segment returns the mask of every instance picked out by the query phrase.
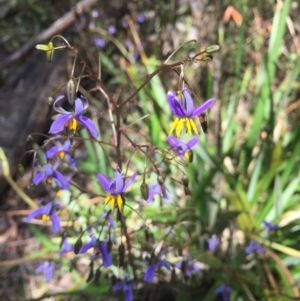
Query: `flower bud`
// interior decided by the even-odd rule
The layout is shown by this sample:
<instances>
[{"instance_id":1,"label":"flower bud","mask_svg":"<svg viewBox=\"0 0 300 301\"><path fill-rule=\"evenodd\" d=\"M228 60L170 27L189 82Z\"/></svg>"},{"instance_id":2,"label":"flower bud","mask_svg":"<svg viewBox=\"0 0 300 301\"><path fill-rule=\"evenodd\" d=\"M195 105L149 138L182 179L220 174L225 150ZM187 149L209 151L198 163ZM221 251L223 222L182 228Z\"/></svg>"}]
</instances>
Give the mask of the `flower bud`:
<instances>
[{"instance_id":1,"label":"flower bud","mask_svg":"<svg viewBox=\"0 0 300 301\"><path fill-rule=\"evenodd\" d=\"M18 169L17 170L19 178L20 176L21 178L24 174L24 166L22 164L18 164Z\"/></svg>"},{"instance_id":2,"label":"flower bud","mask_svg":"<svg viewBox=\"0 0 300 301\"><path fill-rule=\"evenodd\" d=\"M100 268L98 268L95 273L95 276L94 281L95 285L98 285L101 275L101 273Z\"/></svg>"},{"instance_id":3,"label":"flower bud","mask_svg":"<svg viewBox=\"0 0 300 301\"><path fill-rule=\"evenodd\" d=\"M157 180L160 186L164 184L164 180L163 180L162 176L159 175L157 178Z\"/></svg>"},{"instance_id":4,"label":"flower bud","mask_svg":"<svg viewBox=\"0 0 300 301\"><path fill-rule=\"evenodd\" d=\"M112 247L112 242L113 241L109 240L106 245L107 251L109 253L111 253Z\"/></svg>"},{"instance_id":5,"label":"flower bud","mask_svg":"<svg viewBox=\"0 0 300 301\"><path fill-rule=\"evenodd\" d=\"M82 244L81 235L76 242L74 246L74 254L79 254L79 253L82 246Z\"/></svg>"},{"instance_id":6,"label":"flower bud","mask_svg":"<svg viewBox=\"0 0 300 301\"><path fill-rule=\"evenodd\" d=\"M220 48L220 46L218 45L212 45L208 46L205 50L205 51L207 54L211 54L217 52Z\"/></svg>"},{"instance_id":7,"label":"flower bud","mask_svg":"<svg viewBox=\"0 0 300 301\"><path fill-rule=\"evenodd\" d=\"M185 154L186 155L184 155L187 161L191 163L193 160L193 151L192 150L188 150Z\"/></svg>"},{"instance_id":8,"label":"flower bud","mask_svg":"<svg viewBox=\"0 0 300 301\"><path fill-rule=\"evenodd\" d=\"M208 62L212 60L213 58L213 56L209 54L204 54L204 55L201 59L201 61L206 62Z\"/></svg>"},{"instance_id":9,"label":"flower bud","mask_svg":"<svg viewBox=\"0 0 300 301\"><path fill-rule=\"evenodd\" d=\"M51 106L52 108L52 106L54 102L54 99L51 95L49 98L48 96L47 103L50 108Z\"/></svg>"},{"instance_id":10,"label":"flower bud","mask_svg":"<svg viewBox=\"0 0 300 301\"><path fill-rule=\"evenodd\" d=\"M183 187L187 187L189 183L189 180L185 174L182 179L182 184L185 186Z\"/></svg>"},{"instance_id":11,"label":"flower bud","mask_svg":"<svg viewBox=\"0 0 300 301\"><path fill-rule=\"evenodd\" d=\"M184 187L184 191L186 196L190 195L191 193L190 189L188 187Z\"/></svg>"},{"instance_id":12,"label":"flower bud","mask_svg":"<svg viewBox=\"0 0 300 301\"><path fill-rule=\"evenodd\" d=\"M93 279L94 275L93 265L93 261L92 260L89 266L90 266L90 272L88 277L86 281L87 283L91 281Z\"/></svg>"},{"instance_id":13,"label":"flower bud","mask_svg":"<svg viewBox=\"0 0 300 301\"><path fill-rule=\"evenodd\" d=\"M123 243L121 243L118 248L119 254L119 267L123 267L124 266L125 258L125 248Z\"/></svg>"},{"instance_id":14,"label":"flower bud","mask_svg":"<svg viewBox=\"0 0 300 301\"><path fill-rule=\"evenodd\" d=\"M76 91L75 90L76 88L75 83L73 79L70 79L67 84L66 88L67 92L67 96L69 104L72 105L74 104L75 95Z\"/></svg>"},{"instance_id":15,"label":"flower bud","mask_svg":"<svg viewBox=\"0 0 300 301\"><path fill-rule=\"evenodd\" d=\"M149 195L149 188L147 184L146 183L142 183L140 187L140 189L142 196L145 201L148 199Z\"/></svg>"}]
</instances>

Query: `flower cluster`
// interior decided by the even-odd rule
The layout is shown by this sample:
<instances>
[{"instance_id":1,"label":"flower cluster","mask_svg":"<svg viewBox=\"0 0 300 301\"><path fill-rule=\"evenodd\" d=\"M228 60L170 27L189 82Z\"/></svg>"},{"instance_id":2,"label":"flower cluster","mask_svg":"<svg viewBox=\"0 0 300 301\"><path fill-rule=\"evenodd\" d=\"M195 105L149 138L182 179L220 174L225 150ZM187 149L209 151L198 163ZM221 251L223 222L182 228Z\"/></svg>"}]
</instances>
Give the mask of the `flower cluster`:
<instances>
[{"instance_id":1,"label":"flower cluster","mask_svg":"<svg viewBox=\"0 0 300 301\"><path fill-rule=\"evenodd\" d=\"M194 118L202 114L214 104L214 99L209 99L203 104L195 108L193 100L191 95L189 91L185 88L181 89L183 90L176 94L172 91L168 91L167 97L171 110L172 114L176 116L174 122L172 123L169 135L170 135L167 140L170 145L174 150L177 156L181 157L186 156L187 161L191 161L188 153L198 142L198 137L196 136L189 140L190 141L185 142L179 138L184 129L192 138L193 134L198 135L198 131L195 123L193 119ZM175 131L176 137L172 136L171 135Z\"/></svg>"}]
</instances>

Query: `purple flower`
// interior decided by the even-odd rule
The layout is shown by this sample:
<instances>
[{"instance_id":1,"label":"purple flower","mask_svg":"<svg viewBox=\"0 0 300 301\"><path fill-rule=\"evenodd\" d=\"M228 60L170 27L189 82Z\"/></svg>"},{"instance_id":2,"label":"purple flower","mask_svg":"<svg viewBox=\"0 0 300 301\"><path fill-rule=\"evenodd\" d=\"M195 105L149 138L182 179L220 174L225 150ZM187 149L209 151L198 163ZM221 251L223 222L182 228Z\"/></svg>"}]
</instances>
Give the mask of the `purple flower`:
<instances>
[{"instance_id":1,"label":"purple flower","mask_svg":"<svg viewBox=\"0 0 300 301\"><path fill-rule=\"evenodd\" d=\"M97 129L95 125L92 120L82 115L88 106L88 100L83 96L75 99L75 112L69 112L63 109L62 107L58 106L58 102L65 96L62 95L57 97L54 103L53 108L60 114L54 121L51 126L49 133L55 134L63 131L65 127L71 132L76 133L79 128L80 124L89 130L92 136L96 139L99 134Z\"/></svg>"},{"instance_id":2,"label":"purple flower","mask_svg":"<svg viewBox=\"0 0 300 301\"><path fill-rule=\"evenodd\" d=\"M95 23L96 22L92 21L89 23L89 27L90 29L94 29L95 27Z\"/></svg>"},{"instance_id":3,"label":"purple flower","mask_svg":"<svg viewBox=\"0 0 300 301\"><path fill-rule=\"evenodd\" d=\"M184 127L191 137L193 132L198 136L198 131L196 127L195 123L192 118L197 116L204 112L211 107L214 103L214 99L210 99L198 107L194 108L193 100L190 93L185 88L177 94L181 96L181 100L172 90L167 93L167 97L172 113L177 116L171 126L170 136L175 129L176 137L179 137L181 132Z\"/></svg>"},{"instance_id":4,"label":"purple flower","mask_svg":"<svg viewBox=\"0 0 300 301\"><path fill-rule=\"evenodd\" d=\"M46 281L48 281L52 278L54 267L55 269L55 263L52 261L46 261L38 267L35 271L35 273L39 273L43 272L44 273L44 277Z\"/></svg>"},{"instance_id":5,"label":"purple flower","mask_svg":"<svg viewBox=\"0 0 300 301\"><path fill-rule=\"evenodd\" d=\"M231 287L226 285L223 285L219 287L215 290L215 292L217 295L221 295L221 296L223 300L224 301L229 301L230 299L230 297Z\"/></svg>"},{"instance_id":6,"label":"purple flower","mask_svg":"<svg viewBox=\"0 0 300 301\"><path fill-rule=\"evenodd\" d=\"M139 13L137 17L137 18L138 23L143 23L145 21L145 17L143 13Z\"/></svg>"},{"instance_id":7,"label":"purple flower","mask_svg":"<svg viewBox=\"0 0 300 301\"><path fill-rule=\"evenodd\" d=\"M214 252L218 246L219 246L220 242L219 238L215 235L212 235L212 237L207 239L208 245L208 247L211 252Z\"/></svg>"},{"instance_id":8,"label":"purple flower","mask_svg":"<svg viewBox=\"0 0 300 301\"><path fill-rule=\"evenodd\" d=\"M168 135L167 140L170 145L174 150L177 156L182 157L193 147L198 143L199 139L198 137L194 137L187 142L186 143L183 141L173 136L169 136Z\"/></svg>"},{"instance_id":9,"label":"purple flower","mask_svg":"<svg viewBox=\"0 0 300 301\"><path fill-rule=\"evenodd\" d=\"M185 259L176 264L176 267L180 269L184 275L189 276L187 277L192 277L192 274L195 273L199 272L200 270L196 263L195 263L189 259Z\"/></svg>"},{"instance_id":10,"label":"purple flower","mask_svg":"<svg viewBox=\"0 0 300 301\"><path fill-rule=\"evenodd\" d=\"M34 210L29 214L26 220L26 222L29 222L36 217L40 215L42 215L42 220L45 221L49 221L51 218L52 224L52 229L55 233L59 232L60 228L60 221L56 213L56 211L60 209L60 207L58 204L54 204L50 202L49 203L42 207Z\"/></svg>"},{"instance_id":11,"label":"purple flower","mask_svg":"<svg viewBox=\"0 0 300 301\"><path fill-rule=\"evenodd\" d=\"M93 18L95 18L99 17L99 10L97 9L93 9L91 14Z\"/></svg>"},{"instance_id":12,"label":"purple flower","mask_svg":"<svg viewBox=\"0 0 300 301\"><path fill-rule=\"evenodd\" d=\"M125 178L117 169L115 172L115 176L111 179L106 176L106 175L99 173L98 173L97 177L104 190L109 193L105 200L105 205L111 202L111 206L112 210L117 206L122 213L124 204L122 195L127 189L135 179L137 174L135 173L133 174L127 182L125 182L124 178Z\"/></svg>"},{"instance_id":13,"label":"purple flower","mask_svg":"<svg viewBox=\"0 0 300 301\"><path fill-rule=\"evenodd\" d=\"M160 195L162 197L166 197L164 198L168 201L170 200L170 196L168 192L165 192L165 195L164 195L160 185L157 183L153 184L151 184L147 187L149 187L149 193L148 198L146 202L148 203L152 202L155 195Z\"/></svg>"},{"instance_id":14,"label":"purple flower","mask_svg":"<svg viewBox=\"0 0 300 301\"><path fill-rule=\"evenodd\" d=\"M264 250L262 246L257 242L253 240L252 239L247 247L246 247L245 251L248 255L249 254L255 251L259 254L262 254Z\"/></svg>"},{"instance_id":15,"label":"purple flower","mask_svg":"<svg viewBox=\"0 0 300 301\"><path fill-rule=\"evenodd\" d=\"M108 33L109 35L113 35L117 33L117 30L115 26L114 25L110 25L108 28Z\"/></svg>"},{"instance_id":16,"label":"purple flower","mask_svg":"<svg viewBox=\"0 0 300 301\"><path fill-rule=\"evenodd\" d=\"M127 18L126 20L125 18L122 22L123 27L128 27L129 25Z\"/></svg>"},{"instance_id":17,"label":"purple flower","mask_svg":"<svg viewBox=\"0 0 300 301\"><path fill-rule=\"evenodd\" d=\"M92 236L91 240L87 243L82 246L79 252L79 254L82 254L89 250L89 249L94 248L94 252L96 256L97 255L100 253L102 257L103 266L107 268L108 267L112 265L112 258L110 253L108 253L107 246L106 242L100 241L95 237L97 236Z\"/></svg>"},{"instance_id":18,"label":"purple flower","mask_svg":"<svg viewBox=\"0 0 300 301\"><path fill-rule=\"evenodd\" d=\"M123 281L115 283L113 286L113 290L114 292L121 289L122 290L123 290L125 298L125 301L133 301L133 286L134 284L128 275L126 275Z\"/></svg>"},{"instance_id":19,"label":"purple flower","mask_svg":"<svg viewBox=\"0 0 300 301\"><path fill-rule=\"evenodd\" d=\"M62 245L62 249L59 253L60 258L61 257L65 255L68 257L73 254L74 250L74 246L69 243L67 239L68 238L65 238Z\"/></svg>"},{"instance_id":20,"label":"purple flower","mask_svg":"<svg viewBox=\"0 0 300 301\"><path fill-rule=\"evenodd\" d=\"M266 228L267 229L269 234L276 231L278 228L278 224L274 224L269 222L265 220L264 219L263 223Z\"/></svg>"},{"instance_id":21,"label":"purple flower","mask_svg":"<svg viewBox=\"0 0 300 301\"><path fill-rule=\"evenodd\" d=\"M153 259L155 260L150 259L150 263L144 276L144 281L148 282L152 282L154 278L157 268L162 267L162 266L170 270L171 268L169 264L166 260L163 260L159 258L157 259ZM156 262L154 263L151 262L154 261L156 260Z\"/></svg>"},{"instance_id":22,"label":"purple flower","mask_svg":"<svg viewBox=\"0 0 300 301\"><path fill-rule=\"evenodd\" d=\"M42 170L34 176L33 181L34 184L37 185L43 180L47 180L45 181L50 184L53 182L60 188L63 189L68 189L70 179L68 179L61 174L61 173L56 170L56 166L53 166L49 163L44 166L38 169Z\"/></svg>"},{"instance_id":23,"label":"purple flower","mask_svg":"<svg viewBox=\"0 0 300 301\"><path fill-rule=\"evenodd\" d=\"M62 160L65 158L69 161L70 165L70 167L74 168L76 166L76 162L74 158L71 157L70 149L71 145L71 144L70 140L66 140L63 145L61 143L57 142L56 141L56 145L50 148L46 153L46 158L48 158L49 159L54 157L55 156Z\"/></svg>"},{"instance_id":24,"label":"purple flower","mask_svg":"<svg viewBox=\"0 0 300 301\"><path fill-rule=\"evenodd\" d=\"M112 212L110 211L103 210L105 211L97 217L101 219L105 219L110 229L111 228L115 228L114 219L113 221Z\"/></svg>"},{"instance_id":25,"label":"purple flower","mask_svg":"<svg viewBox=\"0 0 300 301\"><path fill-rule=\"evenodd\" d=\"M94 40L95 45L101 48L104 48L106 44L105 40L99 37L95 37Z\"/></svg>"}]
</instances>

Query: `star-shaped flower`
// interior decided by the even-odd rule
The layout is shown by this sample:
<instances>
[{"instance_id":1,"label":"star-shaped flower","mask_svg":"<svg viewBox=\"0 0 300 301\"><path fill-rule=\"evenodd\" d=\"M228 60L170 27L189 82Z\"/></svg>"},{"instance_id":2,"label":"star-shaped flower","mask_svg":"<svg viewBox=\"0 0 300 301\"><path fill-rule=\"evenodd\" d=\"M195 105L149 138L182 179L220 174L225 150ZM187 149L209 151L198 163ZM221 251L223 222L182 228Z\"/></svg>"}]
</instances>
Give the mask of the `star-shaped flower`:
<instances>
[{"instance_id":1,"label":"star-shaped flower","mask_svg":"<svg viewBox=\"0 0 300 301\"><path fill-rule=\"evenodd\" d=\"M89 105L88 100L83 96L79 97L75 99L75 108L74 112L69 112L64 109L60 106L58 106L58 102L65 97L62 95L57 97L53 105L54 110L61 114L54 120L51 126L49 133L55 134L63 131L65 127L72 133L76 133L79 129L80 125L84 126L91 134L96 140L99 134L97 129L95 125L92 120L84 116L83 115L85 111Z\"/></svg>"},{"instance_id":2,"label":"star-shaped flower","mask_svg":"<svg viewBox=\"0 0 300 301\"><path fill-rule=\"evenodd\" d=\"M125 298L125 301L133 301L133 288L134 284L133 282L128 275L126 275L123 281L118 282L113 285L113 290L114 292L121 289L122 290L123 290Z\"/></svg>"},{"instance_id":3,"label":"star-shaped flower","mask_svg":"<svg viewBox=\"0 0 300 301\"><path fill-rule=\"evenodd\" d=\"M122 195L132 183L135 179L137 174L135 173L133 174L127 182L125 182L125 176L122 175L119 171L120 170L116 170L115 173L114 177L110 179L106 175L99 173L98 173L97 177L104 190L109 193L105 200L105 205L109 203L110 201L112 210L117 206L122 213L124 205L124 204Z\"/></svg>"},{"instance_id":4,"label":"star-shaped flower","mask_svg":"<svg viewBox=\"0 0 300 301\"><path fill-rule=\"evenodd\" d=\"M52 278L54 267L55 269L55 263L52 261L46 261L38 267L35 271L35 273L39 273L43 272L44 273L44 277L46 281L48 281Z\"/></svg>"},{"instance_id":5,"label":"star-shaped flower","mask_svg":"<svg viewBox=\"0 0 300 301\"><path fill-rule=\"evenodd\" d=\"M82 254L89 250L89 249L94 248L94 255L98 255L101 254L103 265L106 268L112 265L112 258L110 253L108 253L107 246L106 242L102 241L99 241L94 234L91 238L91 240L82 246L79 252L79 254Z\"/></svg>"},{"instance_id":6,"label":"star-shaped flower","mask_svg":"<svg viewBox=\"0 0 300 301\"><path fill-rule=\"evenodd\" d=\"M196 127L195 123L192 118L196 117L203 113L208 109L215 103L214 99L210 99L198 107L194 108L193 100L190 93L185 88L177 94L182 97L180 98L172 91L167 92L167 97L172 113L177 116L174 122L172 123L170 131L170 135L175 131L176 137L179 137L181 132L184 127L191 137L193 132L198 136L198 131Z\"/></svg>"},{"instance_id":7,"label":"star-shaped flower","mask_svg":"<svg viewBox=\"0 0 300 301\"><path fill-rule=\"evenodd\" d=\"M183 141L173 136L169 136L168 135L167 140L170 145L174 150L177 156L181 157L185 156L188 151L198 143L199 139L198 137L194 137L188 141L186 142Z\"/></svg>"},{"instance_id":8,"label":"star-shaped flower","mask_svg":"<svg viewBox=\"0 0 300 301\"><path fill-rule=\"evenodd\" d=\"M42 219L43 221L47 221L51 220L52 222L52 229L55 233L59 232L60 228L60 221L56 213L56 211L60 209L60 207L58 204L54 204L51 202L49 202L49 203L42 207L34 210L29 214L26 220L26 222L29 222L36 217L42 215Z\"/></svg>"}]
</instances>

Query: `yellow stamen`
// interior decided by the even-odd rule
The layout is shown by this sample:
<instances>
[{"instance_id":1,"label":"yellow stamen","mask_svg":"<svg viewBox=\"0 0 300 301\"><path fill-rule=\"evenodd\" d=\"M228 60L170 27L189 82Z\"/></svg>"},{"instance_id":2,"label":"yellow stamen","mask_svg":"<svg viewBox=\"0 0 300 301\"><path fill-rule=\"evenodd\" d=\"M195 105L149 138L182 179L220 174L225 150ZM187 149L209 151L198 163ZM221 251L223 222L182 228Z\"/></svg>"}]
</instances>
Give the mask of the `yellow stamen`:
<instances>
[{"instance_id":1,"label":"yellow stamen","mask_svg":"<svg viewBox=\"0 0 300 301\"><path fill-rule=\"evenodd\" d=\"M76 131L78 129L79 125L79 124L77 120L73 118L74 119L72 119L65 124L65 128L66 127L71 131Z\"/></svg>"},{"instance_id":2,"label":"yellow stamen","mask_svg":"<svg viewBox=\"0 0 300 301\"><path fill-rule=\"evenodd\" d=\"M104 202L106 206L110 201L111 203L111 207L112 211L117 205L119 209L122 213L123 209L123 205L124 206L122 197L120 196L122 195L111 195L111 194L106 197Z\"/></svg>"},{"instance_id":3,"label":"yellow stamen","mask_svg":"<svg viewBox=\"0 0 300 301\"><path fill-rule=\"evenodd\" d=\"M42 221L50 221L50 216L43 214L42 217Z\"/></svg>"},{"instance_id":4,"label":"yellow stamen","mask_svg":"<svg viewBox=\"0 0 300 301\"><path fill-rule=\"evenodd\" d=\"M74 254L73 251L70 251L65 254L67 258L72 258Z\"/></svg>"},{"instance_id":5,"label":"yellow stamen","mask_svg":"<svg viewBox=\"0 0 300 301\"><path fill-rule=\"evenodd\" d=\"M48 177L46 180L47 183L50 184L52 183L52 177Z\"/></svg>"},{"instance_id":6,"label":"yellow stamen","mask_svg":"<svg viewBox=\"0 0 300 301\"><path fill-rule=\"evenodd\" d=\"M60 159L64 159L65 155L65 152L63 151L58 152L57 154Z\"/></svg>"},{"instance_id":7,"label":"yellow stamen","mask_svg":"<svg viewBox=\"0 0 300 301\"><path fill-rule=\"evenodd\" d=\"M193 119L189 119L192 130L194 131L196 135L198 135L198 131L195 123Z\"/></svg>"},{"instance_id":8,"label":"yellow stamen","mask_svg":"<svg viewBox=\"0 0 300 301\"><path fill-rule=\"evenodd\" d=\"M62 190L58 190L56 194L57 197L61 197L63 195L64 191Z\"/></svg>"}]
</instances>

